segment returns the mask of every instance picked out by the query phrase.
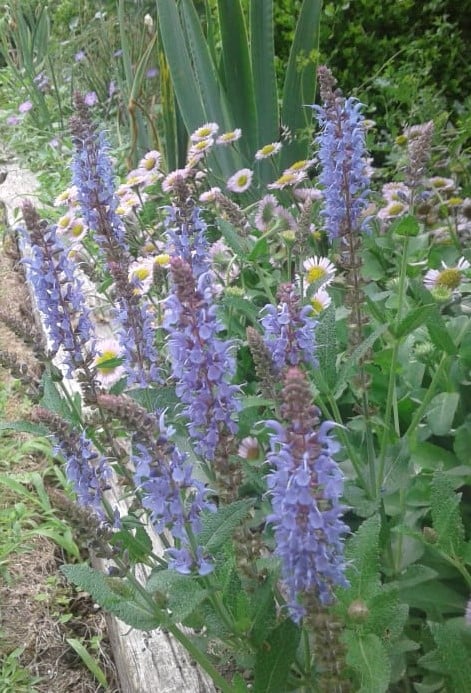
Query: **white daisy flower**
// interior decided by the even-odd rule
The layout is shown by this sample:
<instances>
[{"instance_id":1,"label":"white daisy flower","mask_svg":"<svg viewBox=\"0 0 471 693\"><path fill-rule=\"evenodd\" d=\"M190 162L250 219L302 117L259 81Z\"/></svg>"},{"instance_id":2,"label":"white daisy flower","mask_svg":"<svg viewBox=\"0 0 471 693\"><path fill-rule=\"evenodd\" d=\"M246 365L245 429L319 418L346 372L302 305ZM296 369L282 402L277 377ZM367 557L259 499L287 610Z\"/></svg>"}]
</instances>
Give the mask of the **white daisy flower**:
<instances>
[{"instance_id":1,"label":"white daisy flower","mask_svg":"<svg viewBox=\"0 0 471 693\"><path fill-rule=\"evenodd\" d=\"M382 194L384 199L388 203L395 201L399 201L405 203L409 200L410 194L410 190L407 185L401 182L391 182L383 185L382 190Z\"/></svg>"},{"instance_id":2,"label":"white daisy flower","mask_svg":"<svg viewBox=\"0 0 471 693\"><path fill-rule=\"evenodd\" d=\"M166 176L162 182L162 188L163 192L168 192L172 191L177 180L186 179L188 176L189 172L187 168L182 169L177 169L171 172Z\"/></svg>"},{"instance_id":3,"label":"white daisy flower","mask_svg":"<svg viewBox=\"0 0 471 693\"><path fill-rule=\"evenodd\" d=\"M198 142L206 139L213 136L217 133L219 129L219 125L213 122L211 123L207 123L200 127L191 134L190 139L193 142Z\"/></svg>"},{"instance_id":4,"label":"white daisy flower","mask_svg":"<svg viewBox=\"0 0 471 693\"><path fill-rule=\"evenodd\" d=\"M285 171L285 173L295 173L301 171L306 171L314 164L314 159L307 160L299 160L290 165Z\"/></svg>"},{"instance_id":5,"label":"white daisy flower","mask_svg":"<svg viewBox=\"0 0 471 693\"><path fill-rule=\"evenodd\" d=\"M302 188L296 188L293 192L294 196L301 201L305 202L309 200L316 201L322 199L322 192L314 187L304 187Z\"/></svg>"},{"instance_id":6,"label":"white daisy flower","mask_svg":"<svg viewBox=\"0 0 471 693\"><path fill-rule=\"evenodd\" d=\"M409 208L407 204L399 200L395 200L390 202L387 206L380 209L377 214L378 219L384 220L399 217L407 213Z\"/></svg>"},{"instance_id":7,"label":"white daisy flower","mask_svg":"<svg viewBox=\"0 0 471 693\"><path fill-rule=\"evenodd\" d=\"M247 436L241 440L238 449L238 455L243 459L250 461L254 461L258 459L260 455L261 451L258 441L255 437L251 436Z\"/></svg>"},{"instance_id":8,"label":"white daisy flower","mask_svg":"<svg viewBox=\"0 0 471 693\"><path fill-rule=\"evenodd\" d=\"M156 150L152 150L147 152L143 158L139 163L139 168L148 171L153 171L158 170L160 165L161 159L161 154Z\"/></svg>"},{"instance_id":9,"label":"white daisy flower","mask_svg":"<svg viewBox=\"0 0 471 693\"><path fill-rule=\"evenodd\" d=\"M253 175L253 171L247 168L243 168L238 171L232 176L228 179L226 184L227 188L233 192L237 193L241 193L247 190L250 186L252 181Z\"/></svg>"},{"instance_id":10,"label":"white daisy flower","mask_svg":"<svg viewBox=\"0 0 471 693\"><path fill-rule=\"evenodd\" d=\"M303 171L291 172L287 170L277 180L272 183L267 185L267 189L282 189L286 187L296 185L307 178L306 173Z\"/></svg>"},{"instance_id":11,"label":"white daisy flower","mask_svg":"<svg viewBox=\"0 0 471 693\"><path fill-rule=\"evenodd\" d=\"M255 227L262 232L267 230L272 221L276 218L276 213L279 208L278 200L273 195L267 194L258 202L257 211L254 221Z\"/></svg>"},{"instance_id":12,"label":"white daisy flower","mask_svg":"<svg viewBox=\"0 0 471 693\"><path fill-rule=\"evenodd\" d=\"M321 287L310 299L310 303L314 314L318 315L320 313L328 307L331 303L331 298L327 292Z\"/></svg>"},{"instance_id":13,"label":"white daisy flower","mask_svg":"<svg viewBox=\"0 0 471 693\"><path fill-rule=\"evenodd\" d=\"M262 160L270 157L276 155L281 149L283 145L279 142L274 142L276 143L271 143L264 146L255 153L255 160Z\"/></svg>"},{"instance_id":14,"label":"white daisy flower","mask_svg":"<svg viewBox=\"0 0 471 693\"><path fill-rule=\"evenodd\" d=\"M203 203L211 202L215 200L218 194L222 192L220 188L216 186L207 191L203 192L199 197L199 201Z\"/></svg>"},{"instance_id":15,"label":"white daisy flower","mask_svg":"<svg viewBox=\"0 0 471 693\"><path fill-rule=\"evenodd\" d=\"M427 289L431 290L441 288L445 288L451 291L456 291L458 288L462 280L462 273L471 267L470 263L462 256L455 267L449 267L442 260L442 269L432 269L428 271L424 277L424 284Z\"/></svg>"},{"instance_id":16,"label":"white daisy flower","mask_svg":"<svg viewBox=\"0 0 471 693\"><path fill-rule=\"evenodd\" d=\"M148 292L152 286L153 278L154 259L150 257L148 258L142 258L130 264L128 272L128 280L133 286L134 294L138 295L142 295Z\"/></svg>"},{"instance_id":17,"label":"white daisy flower","mask_svg":"<svg viewBox=\"0 0 471 693\"><path fill-rule=\"evenodd\" d=\"M125 373L123 365L113 365L113 360L122 358L122 353L120 345L116 339L111 338L102 340L98 343L96 348L97 354L92 365L95 367L98 381L105 387L110 387L121 379Z\"/></svg>"},{"instance_id":18,"label":"white daisy flower","mask_svg":"<svg viewBox=\"0 0 471 693\"><path fill-rule=\"evenodd\" d=\"M308 259L303 262L303 266L306 271L306 282L309 284L320 282L322 286L330 284L336 273L336 268L327 257L314 256L314 257Z\"/></svg>"},{"instance_id":19,"label":"white daisy flower","mask_svg":"<svg viewBox=\"0 0 471 693\"><path fill-rule=\"evenodd\" d=\"M238 140L242 135L242 130L239 128L237 128L232 131L226 132L221 134L216 140L216 144L229 144Z\"/></svg>"}]
</instances>

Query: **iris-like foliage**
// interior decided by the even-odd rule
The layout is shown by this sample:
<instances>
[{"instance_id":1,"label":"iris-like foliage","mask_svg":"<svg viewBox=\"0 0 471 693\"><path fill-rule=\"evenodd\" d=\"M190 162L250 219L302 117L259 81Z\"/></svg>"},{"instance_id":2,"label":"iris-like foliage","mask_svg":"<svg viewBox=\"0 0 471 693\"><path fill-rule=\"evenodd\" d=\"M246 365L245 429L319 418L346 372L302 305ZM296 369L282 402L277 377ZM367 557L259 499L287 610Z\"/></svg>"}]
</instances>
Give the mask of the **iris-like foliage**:
<instances>
[{"instance_id":1,"label":"iris-like foliage","mask_svg":"<svg viewBox=\"0 0 471 693\"><path fill-rule=\"evenodd\" d=\"M349 586L344 575L343 537L349 529L341 519L344 508L339 502L343 489L343 476L332 456L338 449L338 445L328 434L331 423L325 422L319 426L318 409L312 405L309 385L303 372L298 367L290 367L286 372L282 394L283 403L280 410L285 426L276 421L269 421L268 425L273 431L270 437L270 450L267 460L274 469L268 475L267 479L272 501L272 512L267 520L273 524L275 532L276 552L281 558L282 574L287 590L289 611L294 620L299 621L306 612L306 607L311 596L325 605L333 602L333 586Z\"/></svg>"},{"instance_id":2,"label":"iris-like foliage","mask_svg":"<svg viewBox=\"0 0 471 693\"><path fill-rule=\"evenodd\" d=\"M274 366L279 372L287 366L297 365L303 361L310 365L315 365L315 329L317 322L312 315L312 306L301 306L300 298L293 285L288 283L280 286L278 292L279 306L270 305L265 306L261 323L264 329L264 339L266 347L271 353Z\"/></svg>"},{"instance_id":3,"label":"iris-like foliage","mask_svg":"<svg viewBox=\"0 0 471 693\"><path fill-rule=\"evenodd\" d=\"M55 355L61 346L65 353L65 361L70 376L75 369L82 368L93 352L94 330L86 304L81 281L77 276L75 264L70 260L56 232L56 226L48 226L40 221L34 206L27 200L23 205L23 213L27 230L27 240L31 246L31 257L24 260L28 267L28 276L33 286L38 307L43 315L48 332L51 355Z\"/></svg>"},{"instance_id":4,"label":"iris-like foliage","mask_svg":"<svg viewBox=\"0 0 471 693\"><path fill-rule=\"evenodd\" d=\"M196 452L209 460L214 459L216 448L222 435L235 433L238 427L233 417L240 407L236 395L239 388L229 383L235 372L234 341L220 339L217 335L224 329L216 315L216 307L213 303L210 272L201 275L197 285L190 265L182 258L171 258L171 271L173 282L172 291L165 304L164 327L169 331L168 346L172 372L177 381L176 392L184 405L184 413L189 422L188 430L195 443Z\"/></svg>"},{"instance_id":5,"label":"iris-like foliage","mask_svg":"<svg viewBox=\"0 0 471 693\"><path fill-rule=\"evenodd\" d=\"M316 114L321 130L316 139L318 146L318 157L321 168L319 181L323 188L325 228L331 240L359 229L361 215L368 203L369 181L366 164L365 135L364 118L361 112L362 104L352 97L345 99L338 90L334 91L336 82L327 67L320 67L318 71L323 106L312 106Z\"/></svg>"}]
</instances>

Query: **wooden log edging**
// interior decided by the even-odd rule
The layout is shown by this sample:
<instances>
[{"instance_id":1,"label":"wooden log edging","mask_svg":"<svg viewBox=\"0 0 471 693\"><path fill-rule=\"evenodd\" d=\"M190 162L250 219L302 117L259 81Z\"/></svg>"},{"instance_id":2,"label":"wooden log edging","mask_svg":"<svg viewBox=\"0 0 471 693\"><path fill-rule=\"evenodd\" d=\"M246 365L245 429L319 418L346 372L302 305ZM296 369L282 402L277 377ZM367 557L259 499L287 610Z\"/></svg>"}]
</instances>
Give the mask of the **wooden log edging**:
<instances>
[{"instance_id":1,"label":"wooden log edging","mask_svg":"<svg viewBox=\"0 0 471 693\"><path fill-rule=\"evenodd\" d=\"M106 618L109 636L120 684L121 693L217 693L211 680L190 657L188 653L178 641L162 628L149 632L134 630L112 615L107 613ZM30 196L34 191L34 178L30 172L17 169L13 189L5 186L1 189L2 197L6 204L10 222L14 224L13 211L20 198ZM110 491L112 505L119 508L122 513L127 513L127 503L120 498L118 484L113 483ZM151 528L147 528L156 549L162 556L163 548L159 537ZM103 559L92 556L92 566L105 572L107 565ZM77 392L79 386L64 374L64 382L71 392ZM37 321L46 337L46 331L41 313L36 309ZM143 566L140 566L136 576L145 581L147 574ZM26 282L33 306L36 306L34 292L31 284ZM60 358L54 364L64 372ZM24 256L28 256L28 247L21 247Z\"/></svg>"}]
</instances>

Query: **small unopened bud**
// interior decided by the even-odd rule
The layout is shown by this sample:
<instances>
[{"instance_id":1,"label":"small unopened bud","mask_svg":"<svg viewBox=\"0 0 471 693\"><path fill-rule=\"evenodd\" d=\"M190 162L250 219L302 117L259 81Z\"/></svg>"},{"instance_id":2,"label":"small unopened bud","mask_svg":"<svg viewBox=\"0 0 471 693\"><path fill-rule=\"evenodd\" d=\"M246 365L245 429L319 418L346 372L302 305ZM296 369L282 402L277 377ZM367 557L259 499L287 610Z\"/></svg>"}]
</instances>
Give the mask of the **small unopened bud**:
<instances>
[{"instance_id":1,"label":"small unopened bud","mask_svg":"<svg viewBox=\"0 0 471 693\"><path fill-rule=\"evenodd\" d=\"M145 26L151 29L152 28L154 23L152 16L150 14L146 14L144 18L144 22Z\"/></svg>"},{"instance_id":2,"label":"small unopened bud","mask_svg":"<svg viewBox=\"0 0 471 693\"><path fill-rule=\"evenodd\" d=\"M438 537L437 532L431 527L427 526L422 529L422 533L425 541L428 543L433 544L437 542Z\"/></svg>"},{"instance_id":3,"label":"small unopened bud","mask_svg":"<svg viewBox=\"0 0 471 693\"><path fill-rule=\"evenodd\" d=\"M366 620L369 616L369 611L368 607L364 601L359 598L351 603L348 609L348 614L350 618L354 621L362 622Z\"/></svg>"}]
</instances>

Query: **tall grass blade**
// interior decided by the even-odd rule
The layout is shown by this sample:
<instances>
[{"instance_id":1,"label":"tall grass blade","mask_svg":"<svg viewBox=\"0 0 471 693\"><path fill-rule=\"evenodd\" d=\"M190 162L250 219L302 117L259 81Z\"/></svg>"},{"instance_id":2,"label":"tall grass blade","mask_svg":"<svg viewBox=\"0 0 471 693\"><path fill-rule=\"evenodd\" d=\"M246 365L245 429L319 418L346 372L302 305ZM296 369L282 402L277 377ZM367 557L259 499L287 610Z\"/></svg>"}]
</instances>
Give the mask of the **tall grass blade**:
<instances>
[{"instance_id":1,"label":"tall grass blade","mask_svg":"<svg viewBox=\"0 0 471 693\"><path fill-rule=\"evenodd\" d=\"M273 0L258 0L250 3L250 39L254 94L257 117L257 140L256 145L257 149L266 144L277 140L279 128L279 111L275 65Z\"/></svg>"},{"instance_id":2,"label":"tall grass blade","mask_svg":"<svg viewBox=\"0 0 471 693\"><path fill-rule=\"evenodd\" d=\"M284 148L281 159L282 167L290 165L294 160L306 158L309 141L309 135L302 139L302 130L309 128L312 116L311 110L304 106L314 103L316 88L316 72L318 57L320 14L321 16L322 0L304 0L298 20L293 41L290 52L286 77L283 90L282 105L282 124L288 126L295 138L291 144Z\"/></svg>"},{"instance_id":3,"label":"tall grass blade","mask_svg":"<svg viewBox=\"0 0 471 693\"><path fill-rule=\"evenodd\" d=\"M241 147L250 162L257 147L257 117L249 42L244 16L241 5L240 0L218 0L219 23L220 27L222 48L222 62L225 92L231 107L231 115L234 121L229 123L230 129L241 127L244 136L241 142Z\"/></svg>"}]
</instances>

